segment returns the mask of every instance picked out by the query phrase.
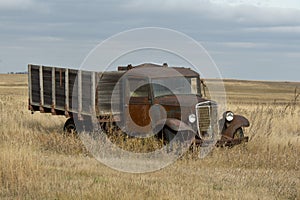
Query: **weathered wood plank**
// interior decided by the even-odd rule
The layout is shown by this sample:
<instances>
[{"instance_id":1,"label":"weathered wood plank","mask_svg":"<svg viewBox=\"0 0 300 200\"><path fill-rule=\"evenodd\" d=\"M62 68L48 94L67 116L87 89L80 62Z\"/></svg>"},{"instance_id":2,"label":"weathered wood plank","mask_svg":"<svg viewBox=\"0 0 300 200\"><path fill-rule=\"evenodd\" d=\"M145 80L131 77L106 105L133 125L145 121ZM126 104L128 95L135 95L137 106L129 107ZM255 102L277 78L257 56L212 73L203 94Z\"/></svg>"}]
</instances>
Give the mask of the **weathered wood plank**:
<instances>
[{"instance_id":1,"label":"weathered wood plank","mask_svg":"<svg viewBox=\"0 0 300 200\"><path fill-rule=\"evenodd\" d=\"M77 78L78 82L77 81L78 85L78 114L80 115L82 111L82 71L79 70L77 74Z\"/></svg>"},{"instance_id":2,"label":"weathered wood plank","mask_svg":"<svg viewBox=\"0 0 300 200\"><path fill-rule=\"evenodd\" d=\"M69 70L67 69L65 69L65 110L68 111L69 111Z\"/></svg>"},{"instance_id":3,"label":"weathered wood plank","mask_svg":"<svg viewBox=\"0 0 300 200\"><path fill-rule=\"evenodd\" d=\"M29 103L31 106L33 102L32 95L32 83L31 79L32 73L31 74L32 68L31 70L31 66L29 63L28 68L28 89L29 99Z\"/></svg>"},{"instance_id":4,"label":"weathered wood plank","mask_svg":"<svg viewBox=\"0 0 300 200\"><path fill-rule=\"evenodd\" d=\"M44 93L43 78L43 66L40 66L39 71L39 76L40 90L40 103L42 107L44 104Z\"/></svg>"},{"instance_id":5,"label":"weathered wood plank","mask_svg":"<svg viewBox=\"0 0 300 200\"><path fill-rule=\"evenodd\" d=\"M91 74L92 83L91 94L91 111L93 114L96 110L96 74L97 73L93 72Z\"/></svg>"},{"instance_id":6,"label":"weathered wood plank","mask_svg":"<svg viewBox=\"0 0 300 200\"><path fill-rule=\"evenodd\" d=\"M56 89L55 84L56 86L55 81L55 68L52 68L52 78L51 76L52 80L52 107L55 108L56 104Z\"/></svg>"},{"instance_id":7,"label":"weathered wood plank","mask_svg":"<svg viewBox=\"0 0 300 200\"><path fill-rule=\"evenodd\" d=\"M43 93L44 103L43 105L50 107L52 106L52 91L53 93L52 84L52 68L50 67L43 66L43 70L42 68L43 74Z\"/></svg>"}]
</instances>

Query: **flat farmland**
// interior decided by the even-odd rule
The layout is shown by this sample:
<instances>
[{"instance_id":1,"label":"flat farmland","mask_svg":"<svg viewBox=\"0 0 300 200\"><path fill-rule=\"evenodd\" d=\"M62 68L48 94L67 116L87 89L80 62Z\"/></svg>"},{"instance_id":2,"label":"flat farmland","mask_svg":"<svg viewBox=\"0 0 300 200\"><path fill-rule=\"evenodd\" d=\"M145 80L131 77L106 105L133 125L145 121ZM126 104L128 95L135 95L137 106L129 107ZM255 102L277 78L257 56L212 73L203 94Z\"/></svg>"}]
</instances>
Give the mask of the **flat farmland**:
<instances>
[{"instance_id":1,"label":"flat farmland","mask_svg":"<svg viewBox=\"0 0 300 200\"><path fill-rule=\"evenodd\" d=\"M187 152L178 161L167 167L152 173L138 174L125 173L113 170L102 164L89 155L78 137L64 135L62 129L65 119L64 117L38 113L32 114L28 109L27 75L0 75L0 199L300 199L300 96L300 82L276 82L224 80L227 98L227 107L234 112L247 117L251 121L251 126L245 130L245 134L250 137L250 142L231 148L216 148L207 156L203 159L199 159L196 151ZM208 80L212 85L215 80Z\"/></svg>"},{"instance_id":2,"label":"flat farmland","mask_svg":"<svg viewBox=\"0 0 300 200\"><path fill-rule=\"evenodd\" d=\"M278 82L264 81L266 82L260 81L250 81L228 80L224 80L225 87L229 103L245 103L243 104L251 103L264 103L285 104L295 99L295 91L297 96L300 92L300 83L294 82Z\"/></svg>"}]
</instances>

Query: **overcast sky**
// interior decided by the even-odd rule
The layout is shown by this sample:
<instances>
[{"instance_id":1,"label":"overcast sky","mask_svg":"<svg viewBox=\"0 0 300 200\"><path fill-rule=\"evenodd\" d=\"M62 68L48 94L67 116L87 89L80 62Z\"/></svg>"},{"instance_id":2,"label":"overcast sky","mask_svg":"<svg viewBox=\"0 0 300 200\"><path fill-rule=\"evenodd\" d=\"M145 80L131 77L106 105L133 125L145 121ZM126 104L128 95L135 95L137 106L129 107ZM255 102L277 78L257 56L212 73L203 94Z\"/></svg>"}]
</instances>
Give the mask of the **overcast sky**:
<instances>
[{"instance_id":1,"label":"overcast sky","mask_svg":"<svg viewBox=\"0 0 300 200\"><path fill-rule=\"evenodd\" d=\"M257 0L165 0L153 0L149 1L135 0L124 1L118 0L54 0L50 1L32 0L0 0L0 73L6 73L12 71L27 71L27 63L30 63L78 68L86 56L97 44L111 36L125 30L144 27L162 27L176 30L189 36L202 44L209 53L219 68L224 78L248 79L257 80L275 80L300 81L300 0L266 0L262 2Z\"/></svg>"}]
</instances>

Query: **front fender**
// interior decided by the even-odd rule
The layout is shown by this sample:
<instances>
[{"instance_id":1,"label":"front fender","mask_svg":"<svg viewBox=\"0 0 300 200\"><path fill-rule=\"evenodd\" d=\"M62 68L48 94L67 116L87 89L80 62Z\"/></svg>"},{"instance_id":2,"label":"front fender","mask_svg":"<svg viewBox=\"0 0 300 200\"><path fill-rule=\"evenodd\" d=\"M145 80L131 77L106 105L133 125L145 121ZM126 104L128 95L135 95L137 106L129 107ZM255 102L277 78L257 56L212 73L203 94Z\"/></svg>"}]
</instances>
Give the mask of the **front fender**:
<instances>
[{"instance_id":1,"label":"front fender","mask_svg":"<svg viewBox=\"0 0 300 200\"><path fill-rule=\"evenodd\" d=\"M187 147L191 145L195 140L196 132L187 124L177 119L173 118L169 118L167 119L158 121L156 127L155 132L157 132L157 133L162 130L162 135L161 135L166 141L171 143L173 142L178 143L178 142L182 145L189 145L185 147Z\"/></svg>"},{"instance_id":2,"label":"front fender","mask_svg":"<svg viewBox=\"0 0 300 200\"><path fill-rule=\"evenodd\" d=\"M194 130L187 124L177 119L173 118L169 118L165 120L159 120L156 124L156 129L159 128L161 129L162 127L167 126L171 129L177 132L182 131L190 131L194 133L195 134L196 134Z\"/></svg>"},{"instance_id":3,"label":"front fender","mask_svg":"<svg viewBox=\"0 0 300 200\"><path fill-rule=\"evenodd\" d=\"M230 122L231 123L225 122L224 127L221 134L225 137L228 138L233 138L234 136L234 134L237 130L238 129L242 127L249 127L250 125L250 123L248 119L242 116L238 115L234 115L234 119ZM226 127L226 123L228 124Z\"/></svg>"}]
</instances>

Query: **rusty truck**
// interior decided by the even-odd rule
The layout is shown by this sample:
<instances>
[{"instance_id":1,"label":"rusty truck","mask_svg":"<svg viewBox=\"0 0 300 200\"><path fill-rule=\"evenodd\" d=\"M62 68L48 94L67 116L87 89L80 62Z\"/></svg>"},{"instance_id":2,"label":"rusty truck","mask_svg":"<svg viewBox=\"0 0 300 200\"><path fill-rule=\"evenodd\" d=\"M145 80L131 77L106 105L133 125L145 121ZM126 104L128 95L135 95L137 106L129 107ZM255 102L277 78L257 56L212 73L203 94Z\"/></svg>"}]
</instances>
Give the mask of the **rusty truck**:
<instances>
[{"instance_id":1,"label":"rusty truck","mask_svg":"<svg viewBox=\"0 0 300 200\"><path fill-rule=\"evenodd\" d=\"M42 113L51 113L54 115L64 115L68 118L65 123L64 128L65 132L78 131L80 122L91 121L92 115L101 124L101 128L106 129L111 123L119 127L119 129L125 132L148 132L155 129L157 134L168 142L180 131L188 131L193 133L195 143L202 145L214 135L221 135L216 144L218 146L232 146L249 140L244 134L244 128L249 126L249 121L243 116L237 115L230 111L226 111L220 119L218 119L218 104L214 100L206 99L203 95L203 82L198 73L190 68L178 67L170 67L166 64L161 65L149 63L145 63L137 66L130 65L117 67L115 71L107 71L103 72L79 70L74 69L30 64L28 66L29 96L29 110L33 112L38 111Z\"/></svg>"}]
</instances>

